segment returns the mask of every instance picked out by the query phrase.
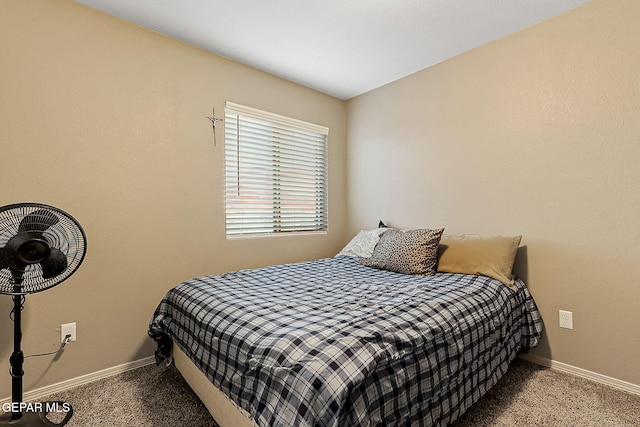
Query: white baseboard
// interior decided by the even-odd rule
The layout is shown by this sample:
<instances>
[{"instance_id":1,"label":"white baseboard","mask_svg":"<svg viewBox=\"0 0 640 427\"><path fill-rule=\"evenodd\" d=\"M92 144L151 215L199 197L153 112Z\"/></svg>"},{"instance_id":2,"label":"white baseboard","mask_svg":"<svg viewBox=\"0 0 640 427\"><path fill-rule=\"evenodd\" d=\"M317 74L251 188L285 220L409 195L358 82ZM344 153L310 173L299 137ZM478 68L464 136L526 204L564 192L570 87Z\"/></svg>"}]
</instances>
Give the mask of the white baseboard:
<instances>
[{"instance_id":1,"label":"white baseboard","mask_svg":"<svg viewBox=\"0 0 640 427\"><path fill-rule=\"evenodd\" d=\"M23 393L23 401L27 402L40 399L51 394L63 391L101 379L109 377L134 369L149 365L155 363L155 357L151 356L146 358L116 366L61 382L33 390ZM0 400L0 405L4 403L11 402L11 397L7 397Z\"/></svg>"},{"instance_id":2,"label":"white baseboard","mask_svg":"<svg viewBox=\"0 0 640 427\"><path fill-rule=\"evenodd\" d=\"M155 357L151 356L146 358L123 364L54 384L23 393L23 401L30 401L36 400L54 393L60 392L101 379L109 377L134 369L155 363ZM519 354L518 357L522 359L566 373L599 383L633 394L640 395L640 385L638 385L603 375L570 365L542 357L529 354ZM0 405L7 402L11 402L11 397L7 397L0 400Z\"/></svg>"},{"instance_id":3,"label":"white baseboard","mask_svg":"<svg viewBox=\"0 0 640 427\"><path fill-rule=\"evenodd\" d=\"M566 373L573 375L595 382L606 385L619 390L638 395L640 395L640 385L638 385L600 374L580 368L560 362L538 356L527 354L519 354L518 357L522 359Z\"/></svg>"}]
</instances>

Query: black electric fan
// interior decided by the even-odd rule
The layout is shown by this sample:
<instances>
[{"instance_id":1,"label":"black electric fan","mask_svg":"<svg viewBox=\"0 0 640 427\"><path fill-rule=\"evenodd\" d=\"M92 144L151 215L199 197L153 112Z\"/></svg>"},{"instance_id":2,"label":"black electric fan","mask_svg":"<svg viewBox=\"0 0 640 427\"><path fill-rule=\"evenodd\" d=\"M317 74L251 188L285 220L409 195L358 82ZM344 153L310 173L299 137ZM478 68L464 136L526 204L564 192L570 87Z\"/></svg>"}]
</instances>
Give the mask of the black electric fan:
<instances>
[{"instance_id":1,"label":"black electric fan","mask_svg":"<svg viewBox=\"0 0 640 427\"><path fill-rule=\"evenodd\" d=\"M0 416L0 426L61 426L68 422L73 412L70 404L61 402L45 402L35 406L23 404L23 369L24 355L21 349L22 332L21 327L21 311L26 295L46 290L64 281L74 273L83 261L86 251L86 237L84 231L78 222L66 212L51 206L37 203L21 203L0 207L0 294L12 295L14 304L12 313L14 325L14 350L10 358L10 372L12 379L12 392L11 413ZM48 413L53 412L54 408L65 415L63 421L55 422L47 418Z\"/></svg>"}]
</instances>

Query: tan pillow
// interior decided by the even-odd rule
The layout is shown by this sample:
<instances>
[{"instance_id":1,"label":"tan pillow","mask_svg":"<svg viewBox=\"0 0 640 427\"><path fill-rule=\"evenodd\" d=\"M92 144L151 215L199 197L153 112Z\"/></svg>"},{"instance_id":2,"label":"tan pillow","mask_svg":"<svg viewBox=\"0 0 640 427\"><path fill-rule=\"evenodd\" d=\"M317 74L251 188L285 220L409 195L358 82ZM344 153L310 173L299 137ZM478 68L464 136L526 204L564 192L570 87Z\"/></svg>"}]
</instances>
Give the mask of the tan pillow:
<instances>
[{"instance_id":1,"label":"tan pillow","mask_svg":"<svg viewBox=\"0 0 640 427\"><path fill-rule=\"evenodd\" d=\"M521 236L485 236L463 235L443 235L440 242L437 268L438 272L484 275L498 280L509 287L513 287L512 276L512 270L517 250L521 240Z\"/></svg>"},{"instance_id":2,"label":"tan pillow","mask_svg":"<svg viewBox=\"0 0 640 427\"><path fill-rule=\"evenodd\" d=\"M438 244L444 229L419 229L403 231L394 229L388 229L381 236L370 257L362 259L358 262L370 267L388 270L404 274L421 275L433 275L436 271Z\"/></svg>"}]
</instances>

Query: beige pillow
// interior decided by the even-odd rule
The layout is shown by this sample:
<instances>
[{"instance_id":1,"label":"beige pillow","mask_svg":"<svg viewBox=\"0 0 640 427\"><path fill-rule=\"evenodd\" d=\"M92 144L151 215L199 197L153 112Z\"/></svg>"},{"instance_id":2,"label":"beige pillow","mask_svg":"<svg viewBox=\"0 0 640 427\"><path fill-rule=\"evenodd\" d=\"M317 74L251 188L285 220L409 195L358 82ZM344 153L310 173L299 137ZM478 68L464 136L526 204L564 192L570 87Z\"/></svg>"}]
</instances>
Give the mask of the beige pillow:
<instances>
[{"instance_id":1,"label":"beige pillow","mask_svg":"<svg viewBox=\"0 0 640 427\"><path fill-rule=\"evenodd\" d=\"M419 229L403 231L394 229L388 229L381 236L379 241L375 247L371 257L361 259L359 262L367 266L406 274L419 275L433 275L436 271L438 244L444 229Z\"/></svg>"},{"instance_id":2,"label":"beige pillow","mask_svg":"<svg viewBox=\"0 0 640 427\"><path fill-rule=\"evenodd\" d=\"M498 280L509 287L513 287L512 276L512 270L517 250L521 240L521 236L485 236L463 235L446 235L441 238L438 257L437 271L440 272L484 275Z\"/></svg>"}]
</instances>

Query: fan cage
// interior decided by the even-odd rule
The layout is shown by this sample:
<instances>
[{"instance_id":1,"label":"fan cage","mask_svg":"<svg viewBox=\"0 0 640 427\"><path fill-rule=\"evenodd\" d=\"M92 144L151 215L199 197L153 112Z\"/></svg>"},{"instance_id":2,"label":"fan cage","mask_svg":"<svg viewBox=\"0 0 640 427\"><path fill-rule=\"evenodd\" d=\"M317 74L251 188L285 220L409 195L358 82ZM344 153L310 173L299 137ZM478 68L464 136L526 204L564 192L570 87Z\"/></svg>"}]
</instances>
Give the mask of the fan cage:
<instances>
[{"instance_id":1,"label":"fan cage","mask_svg":"<svg viewBox=\"0 0 640 427\"><path fill-rule=\"evenodd\" d=\"M17 283L10 268L0 269L0 294L21 295L43 291L56 285L65 280L74 273L82 262L86 251L86 237L84 231L78 222L66 212L51 206L33 203L11 205L0 208L0 248L5 247L10 239L19 233L22 221L30 214L32 220L22 225L22 231L40 231L51 248L57 248L66 256L67 266L63 272L51 278L43 278L43 270L39 263L27 265L22 275L21 283ZM56 224L50 224L57 219Z\"/></svg>"}]
</instances>

